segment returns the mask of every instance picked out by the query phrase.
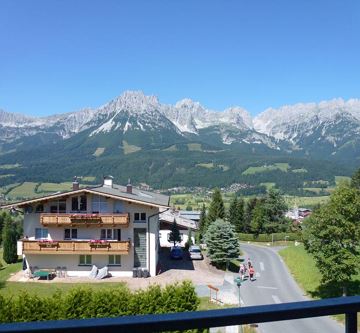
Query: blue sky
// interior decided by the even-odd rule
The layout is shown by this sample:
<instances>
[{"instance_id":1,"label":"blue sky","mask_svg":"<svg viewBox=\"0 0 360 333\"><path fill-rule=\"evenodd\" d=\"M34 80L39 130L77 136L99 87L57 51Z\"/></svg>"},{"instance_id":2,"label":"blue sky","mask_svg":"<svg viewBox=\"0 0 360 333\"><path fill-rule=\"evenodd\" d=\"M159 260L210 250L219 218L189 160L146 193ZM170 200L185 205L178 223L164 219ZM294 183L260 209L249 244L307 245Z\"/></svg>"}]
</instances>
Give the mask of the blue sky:
<instances>
[{"instance_id":1,"label":"blue sky","mask_svg":"<svg viewBox=\"0 0 360 333\"><path fill-rule=\"evenodd\" d=\"M360 1L334 0L225 0L156 0L130 1L37 0L29 1L1 0L0 5L0 107L10 112L18 112L37 116L74 111L87 106L98 107L127 90L142 90L147 94L157 95L162 103L173 103L187 96L209 108L219 110L235 105L243 106L254 115L268 107L342 97L346 99L360 97Z\"/></svg>"}]
</instances>

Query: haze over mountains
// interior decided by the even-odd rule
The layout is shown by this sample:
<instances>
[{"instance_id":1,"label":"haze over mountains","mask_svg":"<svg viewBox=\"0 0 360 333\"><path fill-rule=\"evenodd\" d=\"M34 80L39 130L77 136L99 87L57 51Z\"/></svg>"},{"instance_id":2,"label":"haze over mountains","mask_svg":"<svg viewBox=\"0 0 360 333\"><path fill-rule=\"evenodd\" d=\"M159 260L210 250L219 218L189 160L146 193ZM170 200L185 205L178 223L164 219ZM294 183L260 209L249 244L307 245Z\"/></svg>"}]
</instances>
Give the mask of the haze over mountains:
<instances>
[{"instance_id":1,"label":"haze over mountains","mask_svg":"<svg viewBox=\"0 0 360 333\"><path fill-rule=\"evenodd\" d=\"M36 118L7 112L0 110L0 163L18 163L24 166L30 165L39 167L40 162L50 167L49 163L63 159L72 160L72 167L64 166L71 175L77 170L82 173L86 165L86 173L95 174L99 162L105 170L105 164L113 163L123 165L135 158L144 161L147 157L150 167L155 154L163 163L155 162L159 166L164 167L168 155L179 159L178 168L188 170L189 164L184 159L192 159L192 168L200 163L218 160L228 167L241 156L242 166L249 162L264 163L265 159L284 158L322 160L333 160L342 165L344 161L354 167L359 164L360 152L360 99L351 99L347 101L339 99L317 103L299 104L284 106L278 109L269 108L254 118L243 108L235 106L220 112L207 109L200 104L189 99L184 99L173 105L161 104L155 96L146 96L141 92L128 91L98 109L88 109L41 118ZM154 171L150 169L145 172L143 179L148 179ZM174 173L169 175L170 180L178 170L168 167ZM184 151L189 152L183 156Z\"/></svg>"}]
</instances>

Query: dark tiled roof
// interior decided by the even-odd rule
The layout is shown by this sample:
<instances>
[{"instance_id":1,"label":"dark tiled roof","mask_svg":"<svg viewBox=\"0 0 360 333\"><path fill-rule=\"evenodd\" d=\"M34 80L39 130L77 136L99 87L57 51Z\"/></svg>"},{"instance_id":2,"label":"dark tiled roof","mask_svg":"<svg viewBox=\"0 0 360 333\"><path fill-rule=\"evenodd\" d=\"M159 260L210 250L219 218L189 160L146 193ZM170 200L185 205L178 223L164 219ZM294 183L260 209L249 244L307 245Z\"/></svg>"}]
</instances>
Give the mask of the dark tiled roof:
<instances>
[{"instance_id":1,"label":"dark tiled roof","mask_svg":"<svg viewBox=\"0 0 360 333\"><path fill-rule=\"evenodd\" d=\"M141 190L135 187L132 187L132 193L127 193L127 189L126 186L116 185L118 184L113 184L113 186L111 187L102 186L90 187L89 190L103 194L107 194L109 195L122 197L149 203L162 206L169 206L169 196L164 195L152 192Z\"/></svg>"}]
</instances>

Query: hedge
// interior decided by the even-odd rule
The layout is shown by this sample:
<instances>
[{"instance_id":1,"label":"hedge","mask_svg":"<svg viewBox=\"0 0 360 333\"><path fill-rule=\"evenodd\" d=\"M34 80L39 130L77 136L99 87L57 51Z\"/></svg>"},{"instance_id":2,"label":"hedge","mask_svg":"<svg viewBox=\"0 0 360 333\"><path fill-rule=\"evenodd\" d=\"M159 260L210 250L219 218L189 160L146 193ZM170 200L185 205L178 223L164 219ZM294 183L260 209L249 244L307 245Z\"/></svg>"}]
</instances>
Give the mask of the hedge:
<instances>
[{"instance_id":1,"label":"hedge","mask_svg":"<svg viewBox=\"0 0 360 333\"><path fill-rule=\"evenodd\" d=\"M300 233L283 233L265 234L261 234L257 235L253 234L238 233L238 234L240 241L247 241L268 242L272 242L272 240L277 241L284 241L286 236L286 240L291 241L302 241L302 234Z\"/></svg>"},{"instance_id":2,"label":"hedge","mask_svg":"<svg viewBox=\"0 0 360 333\"><path fill-rule=\"evenodd\" d=\"M16 296L4 296L0 294L0 323L38 321L51 320L114 317L126 315L155 314L173 312L196 311L200 301L196 295L195 290L191 282L185 281L180 284L169 285L163 288L156 285L143 290L132 292L125 286L120 286L112 289L100 290L95 290L91 288L79 287L71 289L68 293L62 295L60 291L51 296L45 297L41 297L24 292Z\"/></svg>"}]
</instances>

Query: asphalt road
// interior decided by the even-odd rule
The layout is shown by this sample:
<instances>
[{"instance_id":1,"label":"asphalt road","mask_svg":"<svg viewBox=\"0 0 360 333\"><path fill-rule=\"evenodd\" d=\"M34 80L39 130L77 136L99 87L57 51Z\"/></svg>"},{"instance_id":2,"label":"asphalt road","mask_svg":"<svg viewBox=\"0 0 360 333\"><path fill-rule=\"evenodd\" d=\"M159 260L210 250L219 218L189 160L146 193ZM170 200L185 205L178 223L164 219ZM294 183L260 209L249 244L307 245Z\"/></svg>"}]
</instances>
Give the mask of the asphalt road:
<instances>
[{"instance_id":1,"label":"asphalt road","mask_svg":"<svg viewBox=\"0 0 360 333\"><path fill-rule=\"evenodd\" d=\"M246 280L241 287L241 294L242 306L282 303L307 300L309 299L304 296L302 291L295 282L281 258L277 253L275 249L245 244L240 245L245 254L245 259L250 258L255 269L256 280L252 282ZM345 327L328 317L314 318L259 324L258 331L261 333L285 333L289 332L294 333L337 333L344 332Z\"/></svg>"}]
</instances>

